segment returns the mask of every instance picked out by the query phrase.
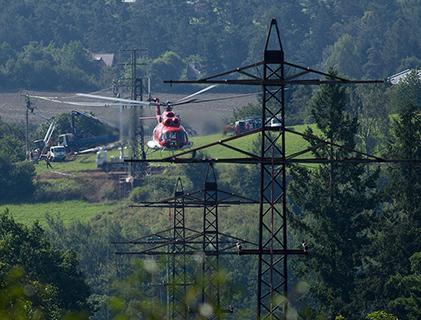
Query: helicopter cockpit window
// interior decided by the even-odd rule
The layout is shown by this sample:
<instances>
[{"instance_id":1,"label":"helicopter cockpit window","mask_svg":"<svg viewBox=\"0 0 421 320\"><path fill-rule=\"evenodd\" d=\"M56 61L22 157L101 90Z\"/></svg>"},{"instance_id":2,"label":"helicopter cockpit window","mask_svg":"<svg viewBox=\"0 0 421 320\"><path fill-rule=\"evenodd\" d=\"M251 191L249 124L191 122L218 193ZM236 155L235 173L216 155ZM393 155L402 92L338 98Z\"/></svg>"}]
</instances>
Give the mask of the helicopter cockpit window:
<instances>
[{"instance_id":1,"label":"helicopter cockpit window","mask_svg":"<svg viewBox=\"0 0 421 320\"><path fill-rule=\"evenodd\" d=\"M171 131L173 132L167 132L165 136L165 140L183 140L183 133L181 132Z\"/></svg>"}]
</instances>

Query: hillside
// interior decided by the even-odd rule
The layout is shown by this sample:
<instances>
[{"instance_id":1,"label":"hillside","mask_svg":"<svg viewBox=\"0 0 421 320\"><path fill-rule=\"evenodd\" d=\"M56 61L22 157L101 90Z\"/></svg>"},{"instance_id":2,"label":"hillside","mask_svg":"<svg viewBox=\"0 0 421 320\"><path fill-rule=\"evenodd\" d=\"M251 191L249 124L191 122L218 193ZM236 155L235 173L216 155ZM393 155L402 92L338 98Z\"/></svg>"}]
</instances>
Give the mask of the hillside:
<instances>
[{"instance_id":1,"label":"hillside","mask_svg":"<svg viewBox=\"0 0 421 320\"><path fill-rule=\"evenodd\" d=\"M162 80L187 78L187 67L192 63L200 73L200 77L206 77L261 61L266 37L271 19L276 18L279 27L286 60L290 62L326 71L330 65L346 76L354 78L381 78L420 64L419 22L419 1L407 0L374 0L370 1L324 0L290 1L285 0L251 1L207 1L139 0L132 2L94 0L87 2L25 1L4 1L0 15L0 88L23 88L35 90L94 90L108 85L113 78L127 78L129 70L120 66L130 62L130 48L138 48L138 75L153 78L152 88L156 91L163 90ZM103 68L93 62L92 53L115 54L114 65Z\"/></svg>"}]
</instances>

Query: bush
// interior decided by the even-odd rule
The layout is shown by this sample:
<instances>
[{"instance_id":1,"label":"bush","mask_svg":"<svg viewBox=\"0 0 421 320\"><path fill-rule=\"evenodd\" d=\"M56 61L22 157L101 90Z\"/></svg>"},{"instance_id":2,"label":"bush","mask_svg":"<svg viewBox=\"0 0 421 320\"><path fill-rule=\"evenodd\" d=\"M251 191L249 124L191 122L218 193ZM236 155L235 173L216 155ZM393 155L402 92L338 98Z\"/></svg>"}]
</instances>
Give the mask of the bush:
<instances>
[{"instance_id":1,"label":"bush","mask_svg":"<svg viewBox=\"0 0 421 320\"><path fill-rule=\"evenodd\" d=\"M34 201L41 201L45 202L52 201L83 200L85 200L85 195L88 188L82 179L77 178L68 180L67 179L49 180L36 180L36 190L33 197Z\"/></svg>"},{"instance_id":2,"label":"bush","mask_svg":"<svg viewBox=\"0 0 421 320\"><path fill-rule=\"evenodd\" d=\"M34 190L34 186L32 180L35 173L35 169L32 163L26 162L17 162L15 163L7 156L4 153L0 152L0 194L1 196L0 200L11 200L22 199L26 197L31 196Z\"/></svg>"}]
</instances>

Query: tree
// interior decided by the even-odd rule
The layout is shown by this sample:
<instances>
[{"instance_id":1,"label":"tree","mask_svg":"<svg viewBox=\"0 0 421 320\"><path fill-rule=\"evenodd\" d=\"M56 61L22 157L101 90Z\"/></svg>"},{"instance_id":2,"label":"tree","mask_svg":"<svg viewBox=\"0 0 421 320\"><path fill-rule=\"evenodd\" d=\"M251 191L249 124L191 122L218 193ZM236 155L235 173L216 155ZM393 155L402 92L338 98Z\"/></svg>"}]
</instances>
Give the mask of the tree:
<instances>
[{"instance_id":1,"label":"tree","mask_svg":"<svg viewBox=\"0 0 421 320\"><path fill-rule=\"evenodd\" d=\"M55 249L44 235L44 231L36 221L31 228L15 222L7 209L0 216L0 294L5 292L13 283L29 290L26 298L29 302L22 301L23 305L31 306L27 310L28 314L35 312L40 314L46 319L58 319L67 314L77 315L79 319L87 319L93 314L93 307L86 301L91 293L83 275L78 269L78 262L73 251L64 251ZM21 273L17 279L11 276L17 270Z\"/></svg>"},{"instance_id":2,"label":"tree","mask_svg":"<svg viewBox=\"0 0 421 320\"><path fill-rule=\"evenodd\" d=\"M404 279L414 273L411 269L411 257L418 252L421 245L421 182L421 168L419 162L405 161L394 165L388 169L390 180L383 194L385 203L379 221L373 228L370 244L365 250L367 279L364 283L365 293L361 298L378 308L406 319L410 316L411 311L410 306L400 302L397 298L408 299L413 298L413 302L421 297L421 292L415 291L410 287L399 285L395 281L397 276ZM421 103L419 92L421 85L421 81L418 76L418 72L414 71L403 81L398 86L396 92L397 106L399 113L392 126L394 138L390 143L387 156L392 159L417 160L421 159L421 120L419 115Z\"/></svg>"},{"instance_id":3,"label":"tree","mask_svg":"<svg viewBox=\"0 0 421 320\"><path fill-rule=\"evenodd\" d=\"M162 90L163 86L162 81L165 80L176 80L180 79L182 73L185 67L182 60L178 55L170 51L165 53L159 58L154 60L151 64L149 73L154 80L153 83L155 90Z\"/></svg>"},{"instance_id":4,"label":"tree","mask_svg":"<svg viewBox=\"0 0 421 320\"><path fill-rule=\"evenodd\" d=\"M399 270L397 274L390 279L390 285L400 289L404 288L404 289L409 291L409 295L403 297L399 297L394 300L390 304L394 309L398 309L403 308L407 311L406 319L413 320L419 319L421 312L421 252L417 252L409 258L411 267L411 273L405 276L401 275Z\"/></svg>"},{"instance_id":5,"label":"tree","mask_svg":"<svg viewBox=\"0 0 421 320\"><path fill-rule=\"evenodd\" d=\"M376 312L371 312L371 313L367 315L365 319L370 320L398 320L398 318L392 314L387 314L386 312L382 311L374 311Z\"/></svg>"},{"instance_id":6,"label":"tree","mask_svg":"<svg viewBox=\"0 0 421 320\"><path fill-rule=\"evenodd\" d=\"M74 250L77 254L80 263L78 268L85 275L91 289L90 301L95 301L95 306L98 309L92 319L107 319L110 306L108 303L109 297L113 292L111 284L115 279L120 277L126 273L129 268L128 261L115 253L121 249L116 245L111 245L112 242L117 242L123 239L131 239L137 237L141 234L147 234L151 232L146 227L143 219L138 216L128 219L127 215L124 220L107 217L108 213L103 216L97 216L94 223L90 222L83 223L79 221L74 222L70 224L64 224L60 217L46 216L47 222L46 233L55 247L61 250Z\"/></svg>"},{"instance_id":7,"label":"tree","mask_svg":"<svg viewBox=\"0 0 421 320\"><path fill-rule=\"evenodd\" d=\"M296 231L300 232L304 241L309 245L309 255L298 262L297 275L307 278L310 283L310 296L318 301L320 307L332 315L352 316L362 308L358 295L358 280L362 273L362 258L359 253L368 240L365 231L369 227L372 213L376 205L375 190L378 171L368 178L364 174L364 166L346 163L321 164L317 168L293 167L290 172L292 180L289 187L295 202L301 212L293 216L292 224ZM346 96L344 87L339 84L326 84L314 95L310 108L310 112L322 134L319 138L350 148L355 147L355 137L358 126L357 118L345 112ZM329 147L313 150L314 157L336 159L356 156L348 149ZM312 147L319 142L307 139ZM306 134L314 135L309 127Z\"/></svg>"},{"instance_id":8,"label":"tree","mask_svg":"<svg viewBox=\"0 0 421 320\"><path fill-rule=\"evenodd\" d=\"M358 114L359 118L359 126L357 136L356 138L357 144L361 150L370 155L379 155L385 150L387 142L391 137L390 130L390 120L388 106L389 89L385 86L363 86L361 85L352 90L351 100L354 108Z\"/></svg>"},{"instance_id":9,"label":"tree","mask_svg":"<svg viewBox=\"0 0 421 320\"><path fill-rule=\"evenodd\" d=\"M334 44L331 55L326 63L338 70L342 73L347 75L351 77L357 78L361 77L362 69L362 65L361 56L359 53L360 48L357 47L361 42L356 41L352 35L348 34L345 34Z\"/></svg>"},{"instance_id":10,"label":"tree","mask_svg":"<svg viewBox=\"0 0 421 320\"><path fill-rule=\"evenodd\" d=\"M262 109L260 105L258 104L254 104L250 103L247 105L243 106L234 108L233 111L233 115L231 119L231 122L235 123L235 121L249 117L260 116L261 118Z\"/></svg>"}]
</instances>

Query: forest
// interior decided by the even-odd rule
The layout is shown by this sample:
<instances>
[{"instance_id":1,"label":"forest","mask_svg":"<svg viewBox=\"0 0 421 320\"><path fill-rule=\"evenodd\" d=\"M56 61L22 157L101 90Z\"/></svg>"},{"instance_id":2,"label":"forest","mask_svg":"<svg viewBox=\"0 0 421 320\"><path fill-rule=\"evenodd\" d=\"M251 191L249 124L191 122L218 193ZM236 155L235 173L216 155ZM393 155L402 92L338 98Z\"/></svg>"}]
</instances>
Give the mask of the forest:
<instances>
[{"instance_id":1,"label":"forest","mask_svg":"<svg viewBox=\"0 0 421 320\"><path fill-rule=\"evenodd\" d=\"M162 80L185 78L187 65L194 62L202 77L260 61L269 21L277 18L287 61L355 79L386 79L385 83L371 86L328 84L315 88L293 88L287 97L286 126L305 126L305 133L348 148L340 150L315 149L314 141L306 139L306 147L312 149L314 157L354 158L353 149L387 159L399 159L404 161L372 165L339 163L310 166L290 165L287 170L289 241L290 248L299 249L304 241L309 245L308 255L291 259L289 266L291 319L309 320L352 319L419 319L421 315L421 253L420 249L421 157L421 81L417 68L419 64L421 4L418 0L357 1L333 0L269 1L174 0L125 2L115 1L77 1L62 3L52 0L3 2L0 17L0 90L16 90L87 91L109 87L112 79L127 76L131 70L128 66L100 67L93 62L89 52L115 53L119 63L129 63L128 48L147 49L139 57L139 75L153 78L154 90L184 90L162 86ZM147 176L141 185L127 192L105 192L101 201L114 204L113 210L106 210L83 221L63 221L61 214L47 214L43 226L37 220L28 225L15 221L13 211L8 209L0 213L0 319L49 319L167 319L166 290L159 285L166 276L166 259L132 259L115 255L119 247L110 243L154 233L170 224L168 210L128 208L146 200L159 200L172 194L177 177L181 177L187 192L202 188L206 166L168 165L160 175ZM86 179L82 176L60 181L39 179L40 166L25 160L25 129L21 123L7 123L0 119L0 205L43 205L58 197L61 203L86 202ZM228 319L256 319L256 259L234 256L221 258L221 302L235 307ZM256 165L215 165L221 189L253 198L258 196L260 170ZM246 239L257 239L256 207L228 208L220 218L225 233ZM234 110L232 120L259 114L259 105L246 105ZM406 69L415 69L396 86L388 82L386 77ZM193 209L189 214L190 227L200 229L202 211ZM69 115L56 116L58 128L65 133ZM260 147L257 138L249 144L252 150ZM191 295L197 295L201 288L192 285Z\"/></svg>"},{"instance_id":2,"label":"forest","mask_svg":"<svg viewBox=\"0 0 421 320\"><path fill-rule=\"evenodd\" d=\"M122 50L138 49L139 68L138 77L151 77L154 91L162 90L162 80L185 78L188 63L194 63L202 77L219 73L262 60L263 48L270 20L277 19L286 61L322 70L329 66L350 78L383 78L403 70L419 66L420 40L420 2L416 0L397 0L349 1L345 0L257 1L246 0L242 1L205 0L185 1L168 0L152 1L138 0L132 3L113 0L74 1L63 3L52 0L27 1L19 0L11 2L2 0L1 4L0 23L0 88L19 88L29 90L88 90L109 86L114 77L128 77L130 54ZM118 64L110 68L100 68L92 62L90 53L115 53Z\"/></svg>"}]
</instances>

